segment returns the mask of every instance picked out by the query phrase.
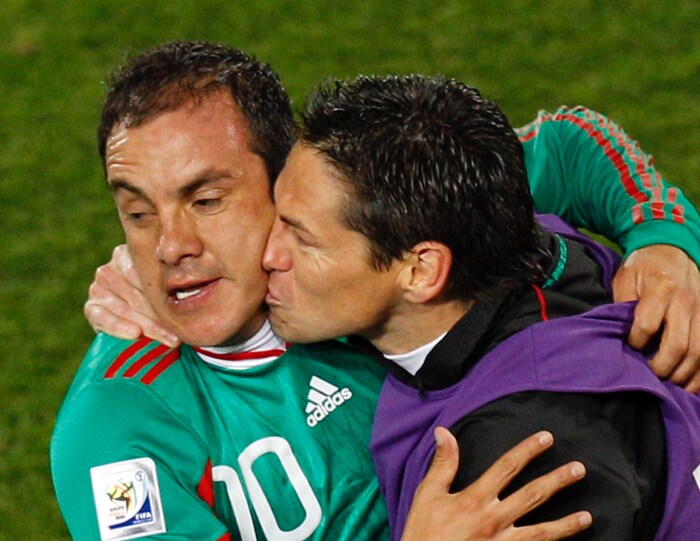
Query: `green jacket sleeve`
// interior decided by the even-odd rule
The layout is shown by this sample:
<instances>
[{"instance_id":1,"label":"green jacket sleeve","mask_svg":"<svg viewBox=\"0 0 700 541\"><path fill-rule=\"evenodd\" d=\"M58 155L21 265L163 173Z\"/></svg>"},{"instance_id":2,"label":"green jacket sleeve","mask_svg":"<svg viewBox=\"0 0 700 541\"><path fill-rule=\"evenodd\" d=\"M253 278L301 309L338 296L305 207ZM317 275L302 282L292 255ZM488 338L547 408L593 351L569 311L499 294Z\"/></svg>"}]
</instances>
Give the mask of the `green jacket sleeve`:
<instances>
[{"instance_id":1,"label":"green jacket sleeve","mask_svg":"<svg viewBox=\"0 0 700 541\"><path fill-rule=\"evenodd\" d=\"M140 528L146 530L138 536L155 536L159 539L184 539L219 540L226 532L225 526L217 520L211 508L197 494L197 483L206 467L205 454L193 433L152 395L145 391L146 387L123 380L106 380L69 396L60 413L51 443L51 468L58 502L73 539L79 540L120 539L131 538ZM143 516L158 518L156 508L162 504L160 520L150 520L139 527L137 509L146 507ZM99 521L113 529L107 534L100 535ZM145 489L139 491L139 482L146 476L151 476ZM129 521L121 520L120 514L135 517ZM157 525L160 532L149 530L150 524Z\"/></svg>"},{"instance_id":2,"label":"green jacket sleeve","mask_svg":"<svg viewBox=\"0 0 700 541\"><path fill-rule=\"evenodd\" d=\"M653 166L653 158L642 151L636 141L630 138L620 127L601 114L580 106L575 108L562 107L553 113L541 111L533 122L517 130L523 146L527 171L537 212L558 214L574 225L604 236L619 245L626 255L641 247L656 243L670 244L682 249L700 266L700 215L680 190L664 181Z\"/></svg>"}]
</instances>

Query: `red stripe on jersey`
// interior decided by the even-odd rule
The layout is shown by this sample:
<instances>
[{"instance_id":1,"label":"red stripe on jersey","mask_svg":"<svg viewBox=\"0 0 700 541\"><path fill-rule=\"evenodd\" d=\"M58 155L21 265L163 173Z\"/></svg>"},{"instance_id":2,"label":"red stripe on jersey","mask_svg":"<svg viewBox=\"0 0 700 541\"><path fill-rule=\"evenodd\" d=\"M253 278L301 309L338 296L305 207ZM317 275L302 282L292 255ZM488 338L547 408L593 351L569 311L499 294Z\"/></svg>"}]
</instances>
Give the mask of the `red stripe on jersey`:
<instances>
[{"instance_id":1,"label":"red stripe on jersey","mask_svg":"<svg viewBox=\"0 0 700 541\"><path fill-rule=\"evenodd\" d=\"M150 338L143 337L131 345L121 353L105 373L104 378L107 379L112 378L121 367L134 355L152 341Z\"/></svg>"},{"instance_id":2,"label":"red stripe on jersey","mask_svg":"<svg viewBox=\"0 0 700 541\"><path fill-rule=\"evenodd\" d=\"M542 122L551 120L551 114L546 112L540 112L535 120L519 128L515 128L515 131L521 143L525 143L535 138L539 133Z\"/></svg>"},{"instance_id":3,"label":"red stripe on jersey","mask_svg":"<svg viewBox=\"0 0 700 541\"><path fill-rule=\"evenodd\" d=\"M685 223L685 218L684 214L685 210L683 206L676 204L678 197L678 190L675 188L668 188L666 196L669 204L673 205L671 212L674 218L674 221L681 224Z\"/></svg>"},{"instance_id":4,"label":"red stripe on jersey","mask_svg":"<svg viewBox=\"0 0 700 541\"><path fill-rule=\"evenodd\" d=\"M149 385L170 366L179 359L179 349L174 349L150 369L141 379L144 384Z\"/></svg>"},{"instance_id":5,"label":"red stripe on jersey","mask_svg":"<svg viewBox=\"0 0 700 541\"><path fill-rule=\"evenodd\" d=\"M533 130L528 132L522 135L519 135L519 139L521 143L525 143L531 140L537 135L538 131L539 130L535 129Z\"/></svg>"},{"instance_id":6,"label":"red stripe on jersey","mask_svg":"<svg viewBox=\"0 0 700 541\"><path fill-rule=\"evenodd\" d=\"M632 220L635 225L644 221L644 209L641 205L650 203L651 219L665 219L669 217L673 222L685 224L684 209L681 205L674 204L677 199L677 191L670 187L666 192L666 201L664 201L663 182L658 172L648 171L647 166L653 166L653 157L644 155L613 122L606 122L603 116L579 106L570 113L560 112L554 115L542 111L533 122L515 130L521 142L525 143L537 136L544 121L567 121L578 127L588 134L603 151L620 175L624 189L638 204L632 208ZM604 134L606 131L625 154L614 147ZM625 155L632 161L632 165L626 165ZM638 176L638 182L631 175L632 170ZM599 121L605 125L602 129L596 125ZM641 191L641 187L651 193L648 195ZM573 113L582 114L584 119ZM670 214L667 205L671 205Z\"/></svg>"},{"instance_id":7,"label":"red stripe on jersey","mask_svg":"<svg viewBox=\"0 0 700 541\"><path fill-rule=\"evenodd\" d=\"M633 220L633 224L638 224L643 221L643 208L637 205L632 208Z\"/></svg>"},{"instance_id":8,"label":"red stripe on jersey","mask_svg":"<svg viewBox=\"0 0 700 541\"><path fill-rule=\"evenodd\" d=\"M646 165L644 160L636 160L635 172L640 178L644 187L650 191L656 184L657 187L660 186L660 178L657 172L653 178L646 170ZM623 148L632 154L634 153L629 144L625 144L621 142Z\"/></svg>"},{"instance_id":9,"label":"red stripe on jersey","mask_svg":"<svg viewBox=\"0 0 700 541\"><path fill-rule=\"evenodd\" d=\"M612 145L599 130L590 124L591 114L584 110L582 112L588 116L585 120L571 113L559 113L553 116L549 114L539 115L536 120L524 127L517 130L521 144L530 141L538 134L542 122L546 120L566 121L578 127L588 134L604 152L620 175L624 190L638 203L644 203L648 200L647 196L640 191L631 177L628 169L625 165L623 157ZM635 206L632 213L633 224L637 224L643 221L643 214L639 208ZM643 163L636 162L636 172L644 174ZM612 134L625 149L629 150L629 145L625 145L617 134Z\"/></svg>"},{"instance_id":10,"label":"red stripe on jersey","mask_svg":"<svg viewBox=\"0 0 700 541\"><path fill-rule=\"evenodd\" d=\"M222 360L238 361L243 360L257 359L269 357L277 357L285 353L285 350L279 349L247 352L227 353L217 353L195 347L194 350L203 355Z\"/></svg>"},{"instance_id":11,"label":"red stripe on jersey","mask_svg":"<svg viewBox=\"0 0 700 541\"><path fill-rule=\"evenodd\" d=\"M204 472L197 488L197 495L212 508L214 507L214 491L213 486L212 465L211 460L208 460L205 466Z\"/></svg>"},{"instance_id":12,"label":"red stripe on jersey","mask_svg":"<svg viewBox=\"0 0 700 541\"><path fill-rule=\"evenodd\" d=\"M652 202L651 205L652 217L656 219L663 219L665 215L664 206L664 202Z\"/></svg>"},{"instance_id":13,"label":"red stripe on jersey","mask_svg":"<svg viewBox=\"0 0 700 541\"><path fill-rule=\"evenodd\" d=\"M546 301L543 293L540 288L533 284L532 287L538 299L540 306L540 314L543 321L547 321L549 319L547 311Z\"/></svg>"},{"instance_id":14,"label":"red stripe on jersey","mask_svg":"<svg viewBox=\"0 0 700 541\"><path fill-rule=\"evenodd\" d=\"M146 354L140 359L128 368L125 372L123 377L130 378L136 375L142 368L167 351L169 347L162 344L160 344L154 348Z\"/></svg>"},{"instance_id":15,"label":"red stripe on jersey","mask_svg":"<svg viewBox=\"0 0 700 541\"><path fill-rule=\"evenodd\" d=\"M214 484L212 472L212 465L211 460L207 460L201 480L197 487L197 494L209 507L214 508ZM231 541L230 533L226 533L216 541Z\"/></svg>"},{"instance_id":16,"label":"red stripe on jersey","mask_svg":"<svg viewBox=\"0 0 700 541\"><path fill-rule=\"evenodd\" d=\"M632 161L634 165L633 169L625 163L624 155L607 140L602 130L593 124L603 117L588 110L578 109L585 116L585 120L571 113L559 113L552 118L556 121L567 121L577 126L585 132L604 150L605 154L619 173L625 190L638 204L651 203L652 219L665 218L666 214L664 210L663 194L661 190L662 182L660 176L655 172L651 174L647 169L647 164L644 157L613 123L605 123L606 128L613 139ZM634 206L632 213L633 223L638 224L644 220L644 214L641 208ZM632 169L638 177L640 184L647 190L651 192L651 202L648 195L643 193L631 175ZM682 211L671 211L671 218L677 222L684 223ZM649 165L653 161L649 157Z\"/></svg>"},{"instance_id":17,"label":"red stripe on jersey","mask_svg":"<svg viewBox=\"0 0 700 541\"><path fill-rule=\"evenodd\" d=\"M626 166L623 155L608 141L602 133L587 121L572 114L562 114L554 116L556 120L565 120L577 126L587 133L604 151L606 155L620 175L623 187L632 198L640 204L648 201L648 196L641 191L630 174L629 168ZM611 130L611 134L619 145L628 152L635 163L635 172L639 175L643 185L648 189L653 189L653 184L651 176L645 169L644 160L637 156L629 143L625 141L622 133ZM633 223L637 224L643 221L643 212L633 212ZM663 210L660 216L652 209L653 217L663 217Z\"/></svg>"}]
</instances>

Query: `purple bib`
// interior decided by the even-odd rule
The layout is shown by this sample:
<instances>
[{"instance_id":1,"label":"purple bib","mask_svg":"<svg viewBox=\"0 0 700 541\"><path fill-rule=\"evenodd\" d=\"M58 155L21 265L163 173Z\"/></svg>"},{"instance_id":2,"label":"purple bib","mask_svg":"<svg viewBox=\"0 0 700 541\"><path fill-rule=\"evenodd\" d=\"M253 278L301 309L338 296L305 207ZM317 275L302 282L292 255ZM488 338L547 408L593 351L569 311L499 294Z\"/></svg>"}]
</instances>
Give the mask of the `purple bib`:
<instances>
[{"instance_id":1,"label":"purple bib","mask_svg":"<svg viewBox=\"0 0 700 541\"><path fill-rule=\"evenodd\" d=\"M601 306L581 315L556 319L531 326L512 336L485 355L463 380L446 389L422 393L388 376L380 394L370 447L387 504L393 539L399 539L417 486L429 467L435 448L432 433L435 426L451 426L483 405L508 395L525 391L607 393L626 391L644 391L659 398L665 426L668 460L667 494L664 515L655 540L688 541L700 528L700 399L667 382L662 382L651 372L643 356L625 345L632 319L634 303ZM544 216L537 218L548 229L583 242L603 269L605 284L609 285L619 260L615 253L583 236L556 217Z\"/></svg>"}]
</instances>

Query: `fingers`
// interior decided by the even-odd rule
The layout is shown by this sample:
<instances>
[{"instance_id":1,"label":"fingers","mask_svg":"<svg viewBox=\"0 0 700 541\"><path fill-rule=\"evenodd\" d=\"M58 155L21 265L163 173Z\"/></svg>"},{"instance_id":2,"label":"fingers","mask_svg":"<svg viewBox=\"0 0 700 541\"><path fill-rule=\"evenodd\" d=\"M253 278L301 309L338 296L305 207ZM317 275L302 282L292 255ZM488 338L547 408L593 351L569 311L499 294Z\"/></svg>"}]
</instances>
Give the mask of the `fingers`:
<instances>
[{"instance_id":1,"label":"fingers","mask_svg":"<svg viewBox=\"0 0 700 541\"><path fill-rule=\"evenodd\" d=\"M650 364L656 374L682 385L692 392L700 391L700 311L700 273L694 262L680 249L666 245L653 245L637 250L631 254L619 270L613 282L615 301L621 301L639 299L628 341L631 346L640 349L662 330L659 347Z\"/></svg>"},{"instance_id":2,"label":"fingers","mask_svg":"<svg viewBox=\"0 0 700 541\"><path fill-rule=\"evenodd\" d=\"M700 391L700 370L696 370L694 374L686 383L684 388L689 392L697 395Z\"/></svg>"},{"instance_id":3,"label":"fingers","mask_svg":"<svg viewBox=\"0 0 700 541\"><path fill-rule=\"evenodd\" d=\"M586 473L585 467L579 462L571 462L530 482L502 501L506 522L513 522L539 506L561 490L582 479Z\"/></svg>"},{"instance_id":4,"label":"fingers","mask_svg":"<svg viewBox=\"0 0 700 541\"><path fill-rule=\"evenodd\" d=\"M660 291L659 286L650 285L656 280L657 267L648 262L658 263L658 258L651 258L647 249L634 251L618 270L612 283L614 302L639 301L635 310L633 324L629 334L628 341L631 346L638 349L644 347L660 328L671 296L671 291Z\"/></svg>"},{"instance_id":5,"label":"fingers","mask_svg":"<svg viewBox=\"0 0 700 541\"><path fill-rule=\"evenodd\" d=\"M135 283L124 274L121 268L114 262L113 261L101 266L96 270L95 279L89 290L89 297L99 302L113 302L117 299L123 303L136 310L146 313L151 311L150 305L146 301L138 282Z\"/></svg>"},{"instance_id":6,"label":"fingers","mask_svg":"<svg viewBox=\"0 0 700 541\"><path fill-rule=\"evenodd\" d=\"M426 492L433 490L444 492L448 491L456 474L459 462L459 452L458 445L454 436L449 430L443 427L437 427L434 432L437 448L430 467L419 488L419 490Z\"/></svg>"},{"instance_id":7,"label":"fingers","mask_svg":"<svg viewBox=\"0 0 700 541\"><path fill-rule=\"evenodd\" d=\"M670 293L661 291L656 289L647 288L641 297L635 309L633 322L628 339L628 343L634 348L639 349L644 347L660 330L670 304Z\"/></svg>"},{"instance_id":8,"label":"fingers","mask_svg":"<svg viewBox=\"0 0 700 541\"><path fill-rule=\"evenodd\" d=\"M136 272L131 255L126 244L123 244L118 246L113 250L112 261L123 277L127 282L133 286L136 290L141 291L141 285L140 280Z\"/></svg>"},{"instance_id":9,"label":"fingers","mask_svg":"<svg viewBox=\"0 0 700 541\"><path fill-rule=\"evenodd\" d=\"M133 261L130 255L127 244L122 244L117 246L113 249L112 256L112 262L114 262L123 274L127 274L133 267Z\"/></svg>"},{"instance_id":10,"label":"fingers","mask_svg":"<svg viewBox=\"0 0 700 541\"><path fill-rule=\"evenodd\" d=\"M455 494L449 492L459 460L457 442L450 432L441 427L434 431L438 447L428 473L416 491L402 536L402 541L426 541L434 539L442 541L552 541L573 535L591 525L591 515L586 512L575 513L558 520L525 527L515 527L513 523L558 491L583 477L586 471L581 464L576 462L561 467L529 483L501 502L498 496L509 482L532 460L553 445L553 436L548 432L541 432L531 436L507 452L498 460L475 482Z\"/></svg>"},{"instance_id":11,"label":"fingers","mask_svg":"<svg viewBox=\"0 0 700 541\"><path fill-rule=\"evenodd\" d=\"M496 531L504 531L510 528L512 541L548 541L562 539L573 535L589 527L592 523L592 515L586 511L577 512L557 520L525 527L511 528L516 521L544 503L561 490L581 480L587 474L584 465L575 461L560 467L530 482L500 502L499 523L494 525ZM502 468L500 472L495 471L496 478L500 477L506 485L531 461L551 446L553 442L552 434L545 432L541 432L530 437L519 444L502 457L503 464L496 463L492 468Z\"/></svg>"},{"instance_id":12,"label":"fingers","mask_svg":"<svg viewBox=\"0 0 700 541\"><path fill-rule=\"evenodd\" d=\"M551 433L542 431L527 438L511 449L498 459L474 484L480 487L484 487L493 492L494 497L498 495L523 468L536 457L552 446L554 440Z\"/></svg>"},{"instance_id":13,"label":"fingers","mask_svg":"<svg viewBox=\"0 0 700 541\"><path fill-rule=\"evenodd\" d=\"M618 269L613 279L612 284L613 300L617 303L639 300L639 296L637 288L637 276L633 266L637 258L637 252L633 252Z\"/></svg>"},{"instance_id":14,"label":"fingers","mask_svg":"<svg viewBox=\"0 0 700 541\"><path fill-rule=\"evenodd\" d=\"M118 338L133 340L141 336L146 336L162 343L170 347L177 347L180 343L178 336L164 326L149 317L133 309L126 303L116 298L110 298L89 299L84 306L84 314L95 332L103 332ZM92 287L91 291L98 291L100 286Z\"/></svg>"},{"instance_id":15,"label":"fingers","mask_svg":"<svg viewBox=\"0 0 700 541\"><path fill-rule=\"evenodd\" d=\"M696 379L696 374L700 369L700 317L694 314L695 302L688 296L684 296L677 292L668 302L661 298L652 296L645 296L636 307L634 320L628 341L632 347L641 348L663 328L658 350L650 362L650 366L659 377L666 378L680 385L687 384ZM688 389L696 389L698 382Z\"/></svg>"},{"instance_id":16,"label":"fingers","mask_svg":"<svg viewBox=\"0 0 700 541\"><path fill-rule=\"evenodd\" d=\"M670 380L681 385L685 385L687 390L691 392L697 392L700 379L700 316L694 316L690 321L686 322L687 334L687 344L682 344L682 348L677 346L678 356L681 360L673 370L670 376ZM666 332L662 340L662 345L666 337Z\"/></svg>"},{"instance_id":17,"label":"fingers","mask_svg":"<svg viewBox=\"0 0 700 541\"><path fill-rule=\"evenodd\" d=\"M138 324L123 318L118 317L104 307L92 301L88 300L84 306L84 313L88 321L95 332L104 332L121 339L135 339L142 335L142 329Z\"/></svg>"},{"instance_id":18,"label":"fingers","mask_svg":"<svg viewBox=\"0 0 700 541\"><path fill-rule=\"evenodd\" d=\"M170 347L177 347L180 342L177 336L158 320L144 296L126 246L122 245L114 249L111 261L97 269L94 280L89 289L89 297L84 306L84 313L95 332L103 332L119 338L134 339L142 335L161 342Z\"/></svg>"},{"instance_id":19,"label":"fingers","mask_svg":"<svg viewBox=\"0 0 700 541\"><path fill-rule=\"evenodd\" d=\"M552 541L570 537L588 528L592 523L592 517L589 512L584 511L575 513L558 520L520 528L517 529L517 537L512 537L513 541Z\"/></svg>"}]
</instances>

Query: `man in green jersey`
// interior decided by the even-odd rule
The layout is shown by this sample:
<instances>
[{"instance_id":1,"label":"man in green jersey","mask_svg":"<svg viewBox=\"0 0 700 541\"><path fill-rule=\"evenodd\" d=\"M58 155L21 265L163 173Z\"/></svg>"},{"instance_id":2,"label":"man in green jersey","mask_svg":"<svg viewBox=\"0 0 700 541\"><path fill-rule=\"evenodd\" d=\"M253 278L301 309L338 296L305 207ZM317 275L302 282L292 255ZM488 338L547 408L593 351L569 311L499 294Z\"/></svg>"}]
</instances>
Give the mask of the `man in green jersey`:
<instances>
[{"instance_id":1,"label":"man in green jersey","mask_svg":"<svg viewBox=\"0 0 700 541\"><path fill-rule=\"evenodd\" d=\"M274 216L267 179L274 179L291 145L291 114L275 78L245 55L194 43L164 46L131 63L116 79L103 111L102 147L108 181L113 190L136 271L152 307L188 346L173 350L144 339L129 343L100 335L81 367L57 421L52 447L52 466L59 502L74 537L115 539L151 535L209 539L382 538L387 525L366 450L375 396L383 377L368 362L336 342L289 350L268 328L262 302L266 289L266 275L259 269L262 250ZM515 530L510 539L528 539L534 530ZM273 139L288 141L274 149L267 143ZM230 76L215 71L227 64Z\"/></svg>"}]
</instances>

